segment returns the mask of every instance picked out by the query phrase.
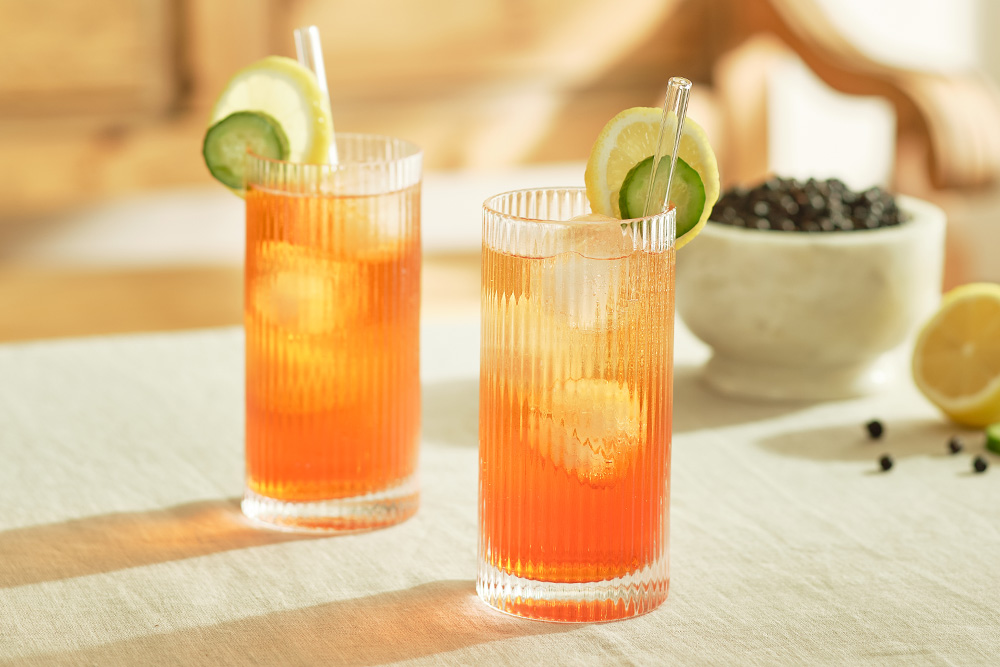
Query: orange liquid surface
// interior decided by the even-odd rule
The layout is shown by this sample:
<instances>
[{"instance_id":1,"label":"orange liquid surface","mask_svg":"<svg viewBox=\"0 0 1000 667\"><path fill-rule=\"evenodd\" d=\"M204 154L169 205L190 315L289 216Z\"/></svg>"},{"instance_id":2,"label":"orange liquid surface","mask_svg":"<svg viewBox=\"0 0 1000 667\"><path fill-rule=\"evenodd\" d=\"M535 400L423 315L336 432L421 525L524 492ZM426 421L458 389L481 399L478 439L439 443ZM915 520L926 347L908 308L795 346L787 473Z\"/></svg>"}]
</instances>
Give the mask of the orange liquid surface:
<instances>
[{"instance_id":1,"label":"orange liquid surface","mask_svg":"<svg viewBox=\"0 0 1000 667\"><path fill-rule=\"evenodd\" d=\"M247 231L245 298L246 361L246 463L249 488L260 495L284 501L310 501L351 497L384 490L409 478L416 470L420 411L419 360L419 304L420 284L419 187L368 197L299 196L251 190L246 195Z\"/></svg>"},{"instance_id":2,"label":"orange liquid surface","mask_svg":"<svg viewBox=\"0 0 1000 667\"><path fill-rule=\"evenodd\" d=\"M642 253L605 262L590 259L581 264L578 256L543 259L508 256L485 247L483 265L483 340L480 411L480 500L481 552L489 564L507 574L534 580L569 583L613 579L639 570L667 554L672 391L673 283L674 251Z\"/></svg>"}]
</instances>

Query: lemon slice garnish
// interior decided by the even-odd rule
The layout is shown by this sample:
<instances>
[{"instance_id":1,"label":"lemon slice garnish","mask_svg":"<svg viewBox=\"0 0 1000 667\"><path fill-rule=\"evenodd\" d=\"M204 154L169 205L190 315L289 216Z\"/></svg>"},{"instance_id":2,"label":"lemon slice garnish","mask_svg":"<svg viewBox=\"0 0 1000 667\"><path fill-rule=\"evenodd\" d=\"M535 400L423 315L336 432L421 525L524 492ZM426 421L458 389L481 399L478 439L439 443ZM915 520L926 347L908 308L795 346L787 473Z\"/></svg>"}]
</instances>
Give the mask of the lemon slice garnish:
<instances>
[{"instance_id":1,"label":"lemon slice garnish","mask_svg":"<svg viewBox=\"0 0 1000 667\"><path fill-rule=\"evenodd\" d=\"M627 175L641 161L654 155L662 116L662 109L646 107L626 109L617 115L603 128L593 146L585 172L585 183L592 210L599 214L621 218L619 205L620 191ZM695 225L676 240L676 247L680 248L696 236L704 226L719 195L720 187L717 160L703 128L690 118L686 118L678 156L700 176L705 192L704 206ZM672 141L676 126L668 120L665 135Z\"/></svg>"},{"instance_id":2,"label":"lemon slice garnish","mask_svg":"<svg viewBox=\"0 0 1000 667\"><path fill-rule=\"evenodd\" d=\"M269 56L252 64L236 73L230 80L216 102L209 120L209 126L238 111L260 111L277 121L287 138L290 162L325 163L333 133L333 124L328 100L321 90L314 74L293 59L277 56Z\"/></svg>"}]
</instances>

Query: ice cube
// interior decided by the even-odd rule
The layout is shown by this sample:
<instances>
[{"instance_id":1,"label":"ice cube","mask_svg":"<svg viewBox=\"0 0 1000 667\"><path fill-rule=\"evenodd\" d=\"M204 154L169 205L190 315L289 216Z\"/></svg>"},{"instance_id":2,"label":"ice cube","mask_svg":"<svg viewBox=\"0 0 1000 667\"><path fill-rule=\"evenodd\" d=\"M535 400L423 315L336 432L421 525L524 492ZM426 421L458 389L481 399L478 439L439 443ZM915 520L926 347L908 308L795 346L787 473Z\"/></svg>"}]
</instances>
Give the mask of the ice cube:
<instances>
[{"instance_id":1,"label":"ice cube","mask_svg":"<svg viewBox=\"0 0 1000 667\"><path fill-rule=\"evenodd\" d=\"M572 252L566 252L556 256L536 261L531 265L529 286L531 298L541 303L543 312L557 319L570 329L600 330L606 329L614 312L620 306L615 302L620 290L624 260L614 259L594 259Z\"/></svg>"},{"instance_id":2,"label":"ice cube","mask_svg":"<svg viewBox=\"0 0 1000 667\"><path fill-rule=\"evenodd\" d=\"M602 379L577 379L559 382L539 397L538 404L530 406L531 425L539 452L557 466L571 472L583 481L594 484L608 484L624 476L636 457L642 442L644 419L642 406L638 397L616 382Z\"/></svg>"},{"instance_id":3,"label":"ice cube","mask_svg":"<svg viewBox=\"0 0 1000 667\"><path fill-rule=\"evenodd\" d=\"M415 225L419 209L419 200L413 192L401 191L377 195L331 198L326 204L326 215L322 222L331 232L330 250L340 258L378 261L397 255L401 250L408 235L414 235L411 226Z\"/></svg>"},{"instance_id":4,"label":"ice cube","mask_svg":"<svg viewBox=\"0 0 1000 667\"><path fill-rule=\"evenodd\" d=\"M389 364L387 347L373 344L376 322L364 277L365 264L331 259L315 248L282 241L267 241L258 244L252 261L249 297L251 319L247 325L248 377L248 398L267 409L288 413L309 413L333 410L356 410L373 391L373 384Z\"/></svg>"},{"instance_id":5,"label":"ice cube","mask_svg":"<svg viewBox=\"0 0 1000 667\"><path fill-rule=\"evenodd\" d=\"M632 253L635 247L631 231L622 228L620 219L591 213L571 218L569 222L592 223L602 224L582 224L574 226L570 231L572 250L585 257L592 259L613 259L626 257Z\"/></svg>"},{"instance_id":6,"label":"ice cube","mask_svg":"<svg viewBox=\"0 0 1000 667\"><path fill-rule=\"evenodd\" d=\"M629 258L635 252L631 231L622 229L617 219L589 214L572 219L579 223L564 231L566 235L559 254L532 262L530 270L530 296L545 301L546 311L566 320L566 325L574 329L601 330L606 329L610 319L623 305L621 287L627 276Z\"/></svg>"},{"instance_id":7,"label":"ice cube","mask_svg":"<svg viewBox=\"0 0 1000 667\"><path fill-rule=\"evenodd\" d=\"M285 329L290 333L321 334L356 326L364 308L362 265L358 262L335 260L320 256L309 248L281 241L269 241L260 244L251 286L251 305L264 321Z\"/></svg>"}]
</instances>

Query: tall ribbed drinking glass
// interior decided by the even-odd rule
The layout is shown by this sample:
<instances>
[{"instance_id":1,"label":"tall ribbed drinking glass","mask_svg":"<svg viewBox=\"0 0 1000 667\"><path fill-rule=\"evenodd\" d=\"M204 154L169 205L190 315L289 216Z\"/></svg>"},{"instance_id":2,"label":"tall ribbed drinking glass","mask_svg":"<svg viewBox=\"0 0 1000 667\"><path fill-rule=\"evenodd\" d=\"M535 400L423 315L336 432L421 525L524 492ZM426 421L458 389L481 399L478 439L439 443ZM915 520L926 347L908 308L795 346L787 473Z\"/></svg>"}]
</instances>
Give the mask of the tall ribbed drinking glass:
<instances>
[{"instance_id":1,"label":"tall ribbed drinking glass","mask_svg":"<svg viewBox=\"0 0 1000 667\"><path fill-rule=\"evenodd\" d=\"M393 524L413 515L418 505L417 464L420 407L419 348L421 151L414 145L388 136L338 134L338 165L308 165L248 157L246 203L245 322L246 341L246 484L243 511L250 517L282 528L336 531L362 530Z\"/></svg>"},{"instance_id":2,"label":"tall ribbed drinking glass","mask_svg":"<svg viewBox=\"0 0 1000 667\"><path fill-rule=\"evenodd\" d=\"M479 596L497 609L521 616L558 621L600 621L637 615L653 609L667 597L674 290L674 211L636 220L569 220L590 212L584 189L537 189L500 194L484 202L480 419Z\"/></svg>"}]
</instances>

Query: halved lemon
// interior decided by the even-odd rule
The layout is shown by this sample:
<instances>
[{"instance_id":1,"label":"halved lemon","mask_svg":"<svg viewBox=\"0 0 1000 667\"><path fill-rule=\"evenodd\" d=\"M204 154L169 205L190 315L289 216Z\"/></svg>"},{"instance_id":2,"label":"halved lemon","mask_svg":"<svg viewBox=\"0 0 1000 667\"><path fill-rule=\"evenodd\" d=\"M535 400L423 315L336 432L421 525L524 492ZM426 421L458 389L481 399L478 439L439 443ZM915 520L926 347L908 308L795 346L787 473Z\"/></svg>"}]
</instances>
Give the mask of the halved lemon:
<instances>
[{"instance_id":1,"label":"halved lemon","mask_svg":"<svg viewBox=\"0 0 1000 667\"><path fill-rule=\"evenodd\" d=\"M637 107L624 110L609 121L600 133L592 148L585 172L585 183L592 210L596 213L621 219L620 199L623 183L638 164L654 155L662 117L662 109L647 107ZM682 191L689 183L679 177L672 186L671 200L678 204L682 202L700 202L701 211L678 211L678 219L690 219L684 230L679 226L676 247L680 248L696 236L704 226L719 195L720 187L717 160L703 128L688 117L684 125L678 156L700 179L705 197ZM672 142L677 122L668 118L664 140ZM670 153L672 145L665 152Z\"/></svg>"},{"instance_id":2,"label":"halved lemon","mask_svg":"<svg viewBox=\"0 0 1000 667\"><path fill-rule=\"evenodd\" d=\"M333 124L328 99L322 92L314 74L296 61L286 57L268 56L235 73L220 95L211 113L210 126L236 112L245 111L262 112L277 122L287 138L289 161L325 164L333 134Z\"/></svg>"},{"instance_id":3,"label":"halved lemon","mask_svg":"<svg viewBox=\"0 0 1000 667\"><path fill-rule=\"evenodd\" d=\"M939 310L924 327L919 336L913 353L912 370L916 385L926 397L956 423L976 427L982 427L1000 420L1000 284L974 283L956 288L945 295Z\"/></svg>"}]
</instances>

